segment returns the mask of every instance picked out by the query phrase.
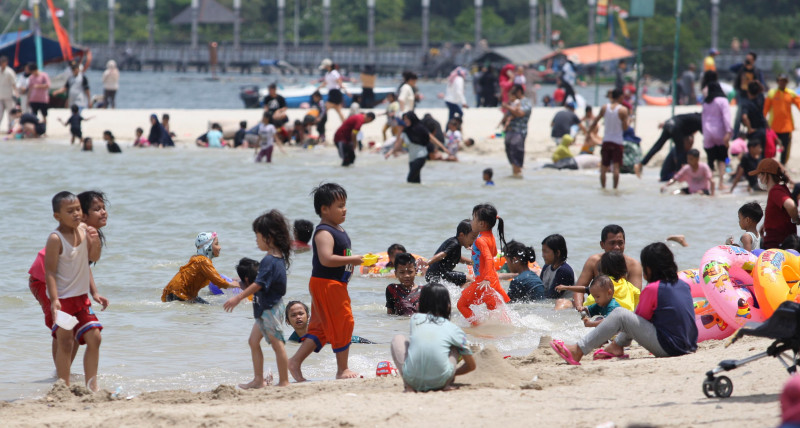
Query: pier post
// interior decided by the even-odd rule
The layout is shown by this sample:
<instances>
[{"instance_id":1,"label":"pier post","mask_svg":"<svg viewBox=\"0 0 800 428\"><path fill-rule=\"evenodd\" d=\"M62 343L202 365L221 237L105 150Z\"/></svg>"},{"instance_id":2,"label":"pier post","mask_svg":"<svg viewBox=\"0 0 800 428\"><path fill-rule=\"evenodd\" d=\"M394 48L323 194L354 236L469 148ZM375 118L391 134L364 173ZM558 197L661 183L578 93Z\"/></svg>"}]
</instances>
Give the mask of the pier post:
<instances>
[{"instance_id":1,"label":"pier post","mask_svg":"<svg viewBox=\"0 0 800 428\"><path fill-rule=\"evenodd\" d=\"M430 0L422 0L422 53L424 58L427 57L429 50L429 14Z\"/></svg>"},{"instance_id":2,"label":"pier post","mask_svg":"<svg viewBox=\"0 0 800 428\"><path fill-rule=\"evenodd\" d=\"M191 47L193 51L197 49L198 41L198 36L199 2L198 0L191 0L191 17L192 21L191 26Z\"/></svg>"},{"instance_id":3,"label":"pier post","mask_svg":"<svg viewBox=\"0 0 800 428\"><path fill-rule=\"evenodd\" d=\"M297 49L299 48L299 36L300 4L300 0L294 0L294 7L293 36L293 40L294 48Z\"/></svg>"},{"instance_id":4,"label":"pier post","mask_svg":"<svg viewBox=\"0 0 800 428\"><path fill-rule=\"evenodd\" d=\"M108 47L113 50L115 47L115 39L114 35L115 31L115 0L108 0Z\"/></svg>"},{"instance_id":5,"label":"pier post","mask_svg":"<svg viewBox=\"0 0 800 428\"><path fill-rule=\"evenodd\" d=\"M368 60L369 64L373 64L376 62L375 53L375 6L376 0L367 0L368 12L368 21L367 25L368 39Z\"/></svg>"},{"instance_id":6,"label":"pier post","mask_svg":"<svg viewBox=\"0 0 800 428\"><path fill-rule=\"evenodd\" d=\"M284 35L285 31L285 10L286 0L277 0L278 12L278 60L285 60L285 39Z\"/></svg>"},{"instance_id":7,"label":"pier post","mask_svg":"<svg viewBox=\"0 0 800 428\"><path fill-rule=\"evenodd\" d=\"M474 45L477 50L479 46L482 36L482 12L483 0L474 0L475 12L475 38Z\"/></svg>"},{"instance_id":8,"label":"pier post","mask_svg":"<svg viewBox=\"0 0 800 428\"><path fill-rule=\"evenodd\" d=\"M331 0L323 0L323 47L324 55L329 56L330 54L330 8Z\"/></svg>"},{"instance_id":9,"label":"pier post","mask_svg":"<svg viewBox=\"0 0 800 428\"><path fill-rule=\"evenodd\" d=\"M73 35L75 28L75 6L76 8L75 0L68 0L68 17L69 21L68 26L68 30L71 43L75 43L75 38Z\"/></svg>"},{"instance_id":10,"label":"pier post","mask_svg":"<svg viewBox=\"0 0 800 428\"><path fill-rule=\"evenodd\" d=\"M529 43L534 44L537 40L537 35L538 27L537 29L538 11L538 0L529 0L530 26Z\"/></svg>"},{"instance_id":11,"label":"pier post","mask_svg":"<svg viewBox=\"0 0 800 428\"><path fill-rule=\"evenodd\" d=\"M711 0L712 9L711 16L711 49L718 49L718 40L719 18L719 6L720 0Z\"/></svg>"},{"instance_id":12,"label":"pier post","mask_svg":"<svg viewBox=\"0 0 800 428\"><path fill-rule=\"evenodd\" d=\"M154 47L154 40L155 22L154 18L155 0L148 0L148 47L151 51Z\"/></svg>"},{"instance_id":13,"label":"pier post","mask_svg":"<svg viewBox=\"0 0 800 428\"><path fill-rule=\"evenodd\" d=\"M241 18L240 19L241 11L241 0L234 0L233 5L235 18L233 26L233 32L234 30L233 39L233 46L234 50L238 52L240 49L240 40Z\"/></svg>"},{"instance_id":14,"label":"pier post","mask_svg":"<svg viewBox=\"0 0 800 428\"><path fill-rule=\"evenodd\" d=\"M588 0L589 11L588 24L588 44L595 44L595 36L596 14L596 4L597 0Z\"/></svg>"}]
</instances>

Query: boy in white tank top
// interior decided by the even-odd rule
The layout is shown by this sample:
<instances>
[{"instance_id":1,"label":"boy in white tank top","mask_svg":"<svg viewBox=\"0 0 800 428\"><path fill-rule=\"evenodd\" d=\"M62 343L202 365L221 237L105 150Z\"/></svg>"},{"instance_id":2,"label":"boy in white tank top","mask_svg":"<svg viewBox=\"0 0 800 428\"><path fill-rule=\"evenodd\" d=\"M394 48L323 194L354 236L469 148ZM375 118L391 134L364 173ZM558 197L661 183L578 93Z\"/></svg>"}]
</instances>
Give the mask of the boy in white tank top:
<instances>
[{"instance_id":1,"label":"boy in white tank top","mask_svg":"<svg viewBox=\"0 0 800 428\"><path fill-rule=\"evenodd\" d=\"M613 188L617 189L619 180L619 176L623 158L624 148L623 132L628 129L628 121L629 113L627 108L620 103L622 96L622 90L615 89L609 92L608 96L610 103L602 107L599 114L595 119L589 131L589 135L595 130L601 118L605 118L604 124L605 129L601 151L601 158L600 179L602 188L606 188L606 174L613 164Z\"/></svg>"},{"instance_id":2,"label":"boy in white tank top","mask_svg":"<svg viewBox=\"0 0 800 428\"><path fill-rule=\"evenodd\" d=\"M92 309L89 297L91 273L89 265L90 260L99 258L100 245L96 237L87 235L87 226L81 222L82 212L78 198L72 193L64 191L55 195L52 200L54 217L60 224L48 238L45 248L45 264L47 288L54 320L58 319L58 311L62 311L77 318L78 322L71 330L64 329L57 324L53 325L53 335L57 343L55 362L58 377L69 385L72 349L75 341L87 345L84 361L84 370L87 387L93 391L99 390L96 381L102 327Z\"/></svg>"}]
</instances>

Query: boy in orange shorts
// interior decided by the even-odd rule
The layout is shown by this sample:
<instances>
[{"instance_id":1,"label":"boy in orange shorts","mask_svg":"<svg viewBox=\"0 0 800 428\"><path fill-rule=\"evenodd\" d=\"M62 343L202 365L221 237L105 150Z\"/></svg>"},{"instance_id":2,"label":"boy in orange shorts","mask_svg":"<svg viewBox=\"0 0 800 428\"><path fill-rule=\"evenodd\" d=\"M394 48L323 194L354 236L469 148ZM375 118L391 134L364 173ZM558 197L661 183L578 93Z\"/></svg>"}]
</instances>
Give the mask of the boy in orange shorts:
<instances>
[{"instance_id":1,"label":"boy in orange shorts","mask_svg":"<svg viewBox=\"0 0 800 428\"><path fill-rule=\"evenodd\" d=\"M473 207L472 222L472 231L479 233L472 247L472 255L475 277L475 281L464 289L458 301L457 308L466 319L474 325L479 324L470 306L475 305L485 304L488 310L493 310L503 303L508 303L510 299L500 284L498 276L494 266L494 258L497 254L497 247L492 231L494 225L498 223L498 231L501 242L505 247L504 228L503 221L497 214L496 208L490 204L480 204Z\"/></svg>"},{"instance_id":2,"label":"boy in orange shorts","mask_svg":"<svg viewBox=\"0 0 800 428\"><path fill-rule=\"evenodd\" d=\"M60 225L49 235L45 248L45 263L47 291L50 299L52 320L58 320L57 312L62 311L77 318L77 324L68 330L55 323L52 328L57 345L55 361L58 378L70 385L70 369L73 346L75 341L87 345L84 361L84 369L87 388L95 392L99 390L96 381L102 326L93 312L88 294L90 290L91 274L89 266L90 254L97 255L97 242L88 238L87 226L82 223L82 210L78 199L74 194L64 191L55 195L52 200L54 216Z\"/></svg>"},{"instance_id":3,"label":"boy in orange shorts","mask_svg":"<svg viewBox=\"0 0 800 428\"><path fill-rule=\"evenodd\" d=\"M293 378L299 382L305 381L301 371L302 362L313 352L318 352L329 342L336 356L337 366L336 379L353 378L360 376L348 368L349 348L354 327L354 321L347 286L355 265L363 263L362 256L351 255L351 243L348 235L340 225L345 222L347 193L344 188L334 183L326 183L312 190L315 211L321 217L321 222L316 228L312 242L312 275L309 282L309 290L312 299L311 314L307 334L301 338L302 344L296 353L289 361L289 370Z\"/></svg>"}]
</instances>

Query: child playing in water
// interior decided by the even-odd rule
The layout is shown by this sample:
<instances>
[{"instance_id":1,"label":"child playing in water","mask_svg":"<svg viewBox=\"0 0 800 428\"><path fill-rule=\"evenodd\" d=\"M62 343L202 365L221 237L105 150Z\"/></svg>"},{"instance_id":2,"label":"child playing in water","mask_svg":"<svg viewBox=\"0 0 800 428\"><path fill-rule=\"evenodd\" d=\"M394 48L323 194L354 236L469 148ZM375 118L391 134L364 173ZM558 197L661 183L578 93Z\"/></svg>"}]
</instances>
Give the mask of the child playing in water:
<instances>
[{"instance_id":1,"label":"child playing in water","mask_svg":"<svg viewBox=\"0 0 800 428\"><path fill-rule=\"evenodd\" d=\"M88 294L92 292L90 262L99 259L101 249L97 232L90 233L87 225L82 222L83 215L79 199L71 192L61 191L52 198L52 205L55 219L59 222L59 226L49 235L45 248L44 265L45 265L47 293L51 303L50 309L53 322L57 322L58 313L62 311L68 315L77 318L77 324L71 329L66 329L58 324L53 324L53 336L57 343L55 361L58 378L70 385L70 369L75 342L87 345L84 363L86 386L94 392L99 390L96 380L102 326L92 310Z\"/></svg>"},{"instance_id":2,"label":"child playing in water","mask_svg":"<svg viewBox=\"0 0 800 428\"><path fill-rule=\"evenodd\" d=\"M388 270L394 269L395 265L395 259L398 254L407 252L406 248L402 244L394 243L388 247L387 251L388 261L385 268Z\"/></svg>"},{"instance_id":3,"label":"child playing in water","mask_svg":"<svg viewBox=\"0 0 800 428\"><path fill-rule=\"evenodd\" d=\"M411 254L403 252L396 255L395 260L395 274L399 283L394 283L387 286L385 293L387 314L394 315L412 315L418 311L420 287L415 283L416 273L416 260Z\"/></svg>"},{"instance_id":4,"label":"child playing in water","mask_svg":"<svg viewBox=\"0 0 800 428\"><path fill-rule=\"evenodd\" d=\"M450 154L446 160L457 161L457 152L461 147L462 139L462 135L460 129L459 130L460 125L459 121L455 119L451 119L448 123L448 129L446 133L445 140L445 144L450 153Z\"/></svg>"},{"instance_id":5,"label":"child playing in water","mask_svg":"<svg viewBox=\"0 0 800 428\"><path fill-rule=\"evenodd\" d=\"M585 327L597 327L602 321L606 317L615 309L621 307L615 299L614 296L615 289L613 281L606 275L600 275L591 282L589 288L590 295L594 298L595 303L586 307L582 314L582 320ZM592 317L600 317L593 321Z\"/></svg>"},{"instance_id":6,"label":"child playing in water","mask_svg":"<svg viewBox=\"0 0 800 428\"><path fill-rule=\"evenodd\" d=\"M484 183L484 185L489 186L494 186L494 183L492 179L493 177L493 169L491 168L488 168L484 169L482 174Z\"/></svg>"},{"instance_id":7,"label":"child playing in water","mask_svg":"<svg viewBox=\"0 0 800 428\"><path fill-rule=\"evenodd\" d=\"M682 167L661 189L662 194L671 185L679 181L685 181L689 186L681 189L674 194L690 194L701 193L707 195L714 196L714 184L712 178L712 173L707 164L699 162L700 154L697 149L692 149L687 152L687 164Z\"/></svg>"},{"instance_id":8,"label":"child playing in water","mask_svg":"<svg viewBox=\"0 0 800 428\"><path fill-rule=\"evenodd\" d=\"M89 151L89 152L93 151L93 143L91 138L86 136L83 140L82 148L81 151Z\"/></svg>"},{"instance_id":9,"label":"child playing in water","mask_svg":"<svg viewBox=\"0 0 800 428\"><path fill-rule=\"evenodd\" d=\"M221 148L229 144L223 139L223 134L221 126L217 123L213 123L210 130L208 131L206 135L208 142L206 147L213 148Z\"/></svg>"},{"instance_id":10,"label":"child playing in water","mask_svg":"<svg viewBox=\"0 0 800 428\"><path fill-rule=\"evenodd\" d=\"M446 287L436 282L423 288L420 297L419 313L412 315L410 321L410 338L400 335L395 336L391 345L391 351L395 364L403 379L406 391L453 390L452 384L456 376L464 375L474 370L476 365L464 331L450 321L451 306L449 293ZM458 366L458 358L463 358L464 364Z\"/></svg>"},{"instance_id":11,"label":"child playing in water","mask_svg":"<svg viewBox=\"0 0 800 428\"><path fill-rule=\"evenodd\" d=\"M317 226L312 242L312 271L308 289L312 298L312 310L308 333L302 338L303 344L289 361L289 371L297 382L305 381L301 369L303 361L314 351L319 352L325 344L330 343L336 356L337 368L336 379L353 378L360 376L348 368L349 349L354 323L347 286L355 265L363 264L363 257L359 255L351 255L351 244L349 236L341 226L345 221L347 212L346 208L347 194L344 188L334 183L325 183L312 190L315 211L320 217L322 222Z\"/></svg>"},{"instance_id":12,"label":"child playing in water","mask_svg":"<svg viewBox=\"0 0 800 428\"><path fill-rule=\"evenodd\" d=\"M192 256L187 264L181 267L178 273L174 276L163 290L161 298L162 302L183 301L207 304L208 302L198 296L199 291L211 282L221 288L239 287L238 283L225 281L212 264L212 258L219 256L221 248L216 232L204 232L197 235L195 245L197 250L196 255Z\"/></svg>"},{"instance_id":13,"label":"child playing in water","mask_svg":"<svg viewBox=\"0 0 800 428\"><path fill-rule=\"evenodd\" d=\"M536 255L534 249L516 241L511 240L507 245L504 251L508 265L509 272L517 275L511 282L508 291L508 295L512 303L517 302L525 302L544 299L545 293L544 285L538 275L529 269L529 263L536 262Z\"/></svg>"},{"instance_id":14,"label":"child playing in water","mask_svg":"<svg viewBox=\"0 0 800 428\"><path fill-rule=\"evenodd\" d=\"M598 128L595 129L585 134L585 139L580 151L580 154L594 154L594 148L597 146L602 144L602 140L599 134ZM589 130L595 118L591 106L587 106L585 110L585 115L581 120L582 123L585 129Z\"/></svg>"},{"instance_id":15,"label":"child playing in water","mask_svg":"<svg viewBox=\"0 0 800 428\"><path fill-rule=\"evenodd\" d=\"M103 138L106 143L107 149L109 153L122 153L120 146L116 142L114 136L110 130L106 130L103 134Z\"/></svg>"},{"instance_id":16,"label":"child playing in water","mask_svg":"<svg viewBox=\"0 0 800 428\"><path fill-rule=\"evenodd\" d=\"M400 105L394 93L388 93L386 99L388 104L386 110L387 121L382 130L382 134L385 142L387 141L386 131L391 130L391 136L397 136L402 128L397 121L401 119L397 116L400 111Z\"/></svg>"},{"instance_id":17,"label":"child playing in water","mask_svg":"<svg viewBox=\"0 0 800 428\"><path fill-rule=\"evenodd\" d=\"M460 263L471 265L473 260L461 255L461 248L471 248L477 234L472 232L471 223L469 219L465 219L458 224L456 235L443 242L437 250L434 256L429 259L427 263L428 267L425 278L429 283L445 281L458 286L463 286L467 281L467 275L462 272L456 272L452 270Z\"/></svg>"},{"instance_id":18,"label":"child playing in water","mask_svg":"<svg viewBox=\"0 0 800 428\"><path fill-rule=\"evenodd\" d=\"M290 325L294 330L287 341L299 343L301 342L301 338L307 334L309 318L309 308L305 303L298 301L291 301L286 305L285 319L286 323ZM376 343L356 335L351 335L351 343L358 344L374 344Z\"/></svg>"},{"instance_id":19,"label":"child playing in water","mask_svg":"<svg viewBox=\"0 0 800 428\"><path fill-rule=\"evenodd\" d=\"M756 202L750 202L743 205L738 211L738 219L740 228L746 232L740 238L738 243L733 243L733 237L729 237L726 241L726 245L736 245L748 251L752 251L760 247L760 239L757 227L763 216L763 211L760 205Z\"/></svg>"},{"instance_id":20,"label":"child playing in water","mask_svg":"<svg viewBox=\"0 0 800 428\"><path fill-rule=\"evenodd\" d=\"M602 255L598 264L598 273L608 276L611 280L613 284L614 298L620 306L631 311L634 311L639 302L640 290L627 280L627 266L624 255L620 252L616 251L607 252ZM590 287L572 286L557 286L556 290L560 291L565 290L582 293L591 294ZM591 295L589 295L584 302L584 306L595 303L595 298Z\"/></svg>"},{"instance_id":21,"label":"child playing in water","mask_svg":"<svg viewBox=\"0 0 800 428\"><path fill-rule=\"evenodd\" d=\"M73 105L70 107L71 111L71 115L67 121L65 122L60 118L57 120L65 126L69 126L71 135L70 144L74 144L76 140L80 143L82 138L82 133L81 122L90 120L93 117L83 118L80 114L78 105Z\"/></svg>"},{"instance_id":22,"label":"child playing in water","mask_svg":"<svg viewBox=\"0 0 800 428\"><path fill-rule=\"evenodd\" d=\"M135 137L133 145L135 147L149 147L150 143L147 139L143 137L143 130L141 127L137 127L135 131Z\"/></svg>"},{"instance_id":23,"label":"child playing in water","mask_svg":"<svg viewBox=\"0 0 800 428\"><path fill-rule=\"evenodd\" d=\"M496 208L490 204L479 204L473 208L471 229L479 234L472 247L472 255L475 277L475 281L464 289L456 306L460 312L473 325L479 324L470 306L485 304L487 309L491 311L503 303L507 303L510 299L500 284L498 275L494 268L494 258L497 254L497 246L492 231L493 227L497 224L501 244L505 247L504 228L504 222L497 214Z\"/></svg>"},{"instance_id":24,"label":"child playing in water","mask_svg":"<svg viewBox=\"0 0 800 428\"><path fill-rule=\"evenodd\" d=\"M258 140L259 150L255 159L255 162L261 162L262 159L266 159L266 163L271 163L272 154L276 141L279 148L283 152L282 142L274 137L277 131L275 127L272 123L272 116L269 111L265 111L262 117L262 121L257 127Z\"/></svg>"},{"instance_id":25,"label":"child playing in water","mask_svg":"<svg viewBox=\"0 0 800 428\"><path fill-rule=\"evenodd\" d=\"M254 295L253 308L255 323L252 329L249 341L254 368L254 378L250 383L239 385L242 389L261 388L267 385L263 375L263 355L261 350L259 334L267 340L274 350L279 373L279 386L289 386L288 367L288 358L284 347L285 341L282 330L285 308L282 297L286 294L287 278L286 272L291 263L291 237L287 220L278 210L272 210L256 218L253 225L259 249L268 252L261 261L255 278L245 278L248 282L252 281L242 292L230 298L224 305L225 311L232 312L235 307L250 295Z\"/></svg>"},{"instance_id":26,"label":"child playing in water","mask_svg":"<svg viewBox=\"0 0 800 428\"><path fill-rule=\"evenodd\" d=\"M309 244L314 230L314 226L312 222L302 219L295 220L293 225L294 237L292 244L292 248L295 253L306 252L310 250L311 248Z\"/></svg>"},{"instance_id":27,"label":"child playing in water","mask_svg":"<svg viewBox=\"0 0 800 428\"><path fill-rule=\"evenodd\" d=\"M541 271L541 277L545 290L545 298L556 299L555 309L563 309L568 307L572 307L572 292L567 290L563 291L556 290L556 286L561 285L572 286L575 282L574 272L570 265L566 263L568 252L566 242L563 236L559 234L553 234L546 237L542 242L541 252L545 265Z\"/></svg>"}]
</instances>

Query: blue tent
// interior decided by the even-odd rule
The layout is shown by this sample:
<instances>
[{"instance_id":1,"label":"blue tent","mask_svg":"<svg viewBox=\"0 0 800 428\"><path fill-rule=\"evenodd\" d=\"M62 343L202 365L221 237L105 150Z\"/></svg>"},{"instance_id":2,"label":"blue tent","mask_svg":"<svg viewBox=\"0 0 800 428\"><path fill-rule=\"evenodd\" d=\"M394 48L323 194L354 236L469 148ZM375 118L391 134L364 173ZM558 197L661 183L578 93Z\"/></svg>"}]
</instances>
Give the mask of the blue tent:
<instances>
[{"instance_id":1,"label":"blue tent","mask_svg":"<svg viewBox=\"0 0 800 428\"><path fill-rule=\"evenodd\" d=\"M13 66L16 50L17 42L19 39L19 67L14 68L22 68L26 63L36 63L36 55L34 39L34 34L30 31L23 31L19 33L12 33L0 34L0 56L6 56L9 60L9 64ZM64 61L62 54L61 48L57 40L44 37L42 37L42 57L45 64L61 62ZM90 52L87 48L72 45L73 58L79 59Z\"/></svg>"}]
</instances>

